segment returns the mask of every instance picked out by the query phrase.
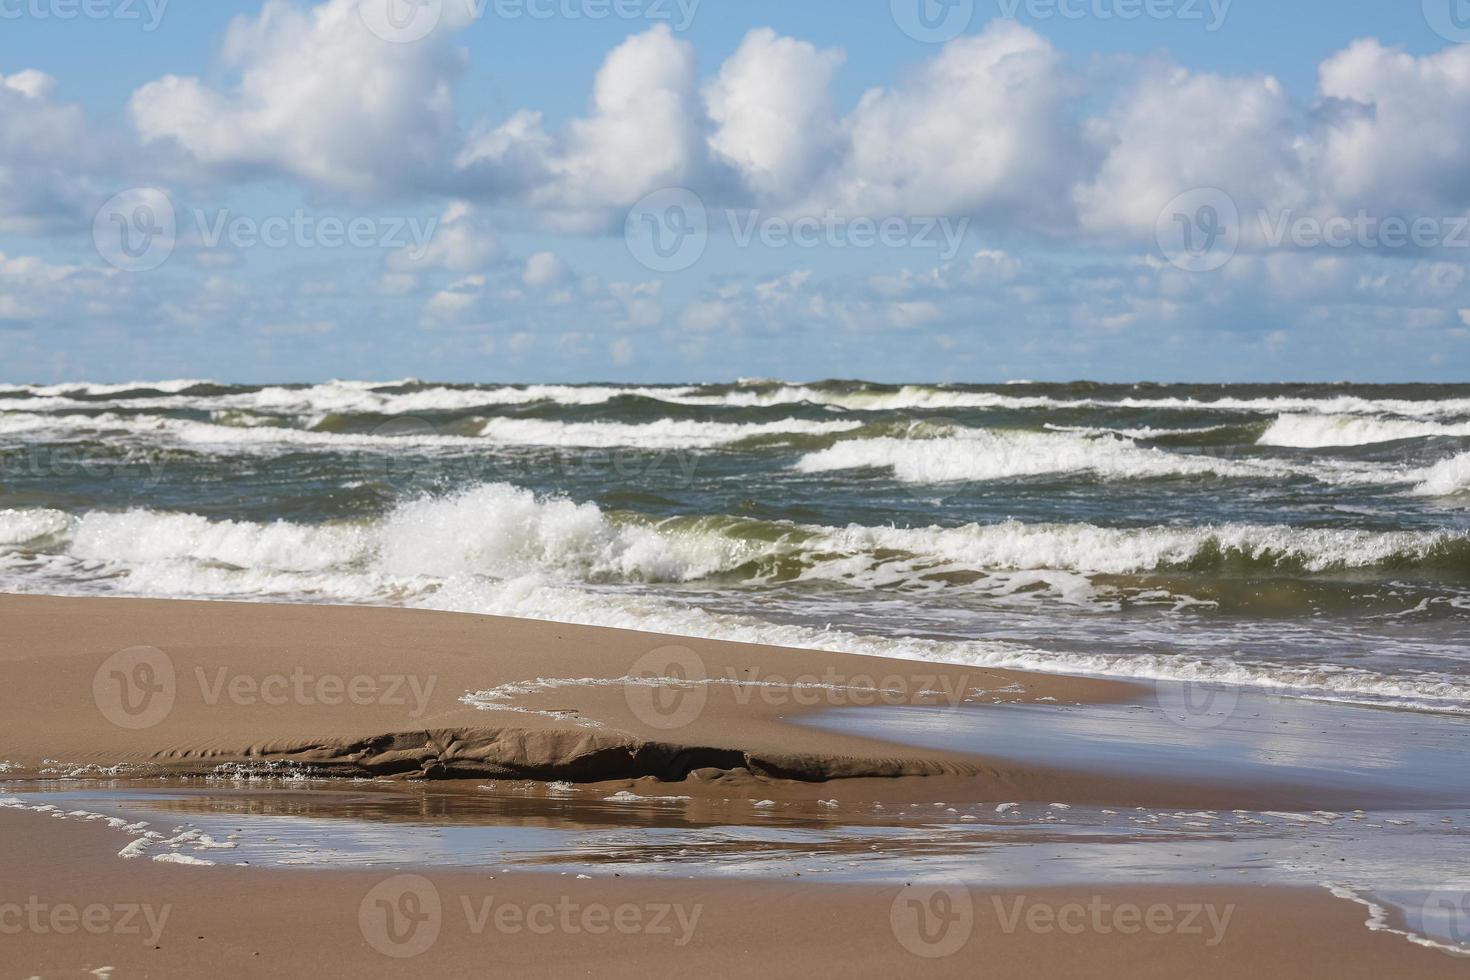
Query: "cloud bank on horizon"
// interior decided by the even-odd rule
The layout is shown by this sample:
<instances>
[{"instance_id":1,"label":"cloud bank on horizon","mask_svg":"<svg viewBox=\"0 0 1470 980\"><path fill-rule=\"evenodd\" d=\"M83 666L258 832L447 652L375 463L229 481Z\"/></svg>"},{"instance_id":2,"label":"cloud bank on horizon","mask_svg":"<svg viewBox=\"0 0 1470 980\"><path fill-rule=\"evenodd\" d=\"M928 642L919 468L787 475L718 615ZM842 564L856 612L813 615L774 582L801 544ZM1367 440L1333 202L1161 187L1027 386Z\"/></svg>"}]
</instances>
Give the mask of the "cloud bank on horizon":
<instances>
[{"instance_id":1,"label":"cloud bank on horizon","mask_svg":"<svg viewBox=\"0 0 1470 980\"><path fill-rule=\"evenodd\" d=\"M999 380L1009 377L1457 379L1470 361L1470 47L1442 28L1437 48L1418 54L1374 36L1353 41L1317 64L1315 92L1293 93L1273 73L1203 71L1162 50L1147 55L1068 51L1048 36L1049 22L972 15L958 32L906 23L904 0L846 17L912 45L906 65L854 94L846 75L867 76L845 49L754 24L706 35L673 29L699 5L658 2L671 16L632 22L595 68L581 114L547 112L530 101L491 113L467 88L491 0L271 0L232 19L195 58L207 71L163 73L124 94L115 112L11 50L0 63L0 334L7 380L189 376L232 378L389 377L670 380L758 375ZM1206 43L1239 49L1253 42L1223 21ZM573 84L563 72L519 82L522 95ZM921 14L959 8L912 0Z\"/></svg>"}]
</instances>

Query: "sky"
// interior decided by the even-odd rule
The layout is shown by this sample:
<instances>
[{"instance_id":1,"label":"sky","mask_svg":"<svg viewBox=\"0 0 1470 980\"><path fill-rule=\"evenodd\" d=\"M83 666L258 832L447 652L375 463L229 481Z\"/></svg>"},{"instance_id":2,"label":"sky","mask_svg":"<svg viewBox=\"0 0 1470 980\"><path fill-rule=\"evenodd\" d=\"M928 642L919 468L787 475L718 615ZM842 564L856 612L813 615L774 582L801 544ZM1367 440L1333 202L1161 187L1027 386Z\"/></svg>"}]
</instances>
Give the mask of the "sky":
<instances>
[{"instance_id":1,"label":"sky","mask_svg":"<svg viewBox=\"0 0 1470 980\"><path fill-rule=\"evenodd\" d=\"M1466 381L1470 354L1470 0L1294 0L564 0L0 0L0 381L423 379L498 382L805 380L836 377L891 381Z\"/></svg>"}]
</instances>

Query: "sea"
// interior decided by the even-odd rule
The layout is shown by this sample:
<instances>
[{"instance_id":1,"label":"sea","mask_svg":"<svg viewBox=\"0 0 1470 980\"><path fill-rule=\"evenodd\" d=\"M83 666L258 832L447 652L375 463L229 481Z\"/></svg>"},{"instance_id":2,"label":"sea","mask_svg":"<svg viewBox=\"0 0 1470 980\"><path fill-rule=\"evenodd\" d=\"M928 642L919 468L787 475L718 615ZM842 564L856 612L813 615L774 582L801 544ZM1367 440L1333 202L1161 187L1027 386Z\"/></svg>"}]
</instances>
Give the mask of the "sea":
<instances>
[{"instance_id":1,"label":"sea","mask_svg":"<svg viewBox=\"0 0 1470 980\"><path fill-rule=\"evenodd\" d=\"M669 386L436 384L416 380L253 385L178 380L127 384L0 385L0 592L401 606L499 615L971 665L1257 688L1277 696L1470 714L1470 385L907 384L757 381Z\"/></svg>"}]
</instances>

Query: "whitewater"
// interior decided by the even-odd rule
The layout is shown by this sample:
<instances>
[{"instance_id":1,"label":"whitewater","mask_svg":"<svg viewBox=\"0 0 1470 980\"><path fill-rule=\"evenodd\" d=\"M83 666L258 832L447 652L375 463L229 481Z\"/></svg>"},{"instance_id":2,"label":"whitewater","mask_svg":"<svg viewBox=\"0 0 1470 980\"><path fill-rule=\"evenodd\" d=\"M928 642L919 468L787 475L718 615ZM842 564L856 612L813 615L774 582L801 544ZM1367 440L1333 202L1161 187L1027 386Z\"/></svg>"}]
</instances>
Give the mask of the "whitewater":
<instances>
[{"instance_id":1,"label":"whitewater","mask_svg":"<svg viewBox=\"0 0 1470 980\"><path fill-rule=\"evenodd\" d=\"M717 385L453 385L413 381L238 386L187 378L163 383L0 385L0 588L14 592L394 605L515 616L917 659L1172 681L1246 684L1294 696L1452 712L1470 712L1470 386L898 385L764 381Z\"/></svg>"}]
</instances>

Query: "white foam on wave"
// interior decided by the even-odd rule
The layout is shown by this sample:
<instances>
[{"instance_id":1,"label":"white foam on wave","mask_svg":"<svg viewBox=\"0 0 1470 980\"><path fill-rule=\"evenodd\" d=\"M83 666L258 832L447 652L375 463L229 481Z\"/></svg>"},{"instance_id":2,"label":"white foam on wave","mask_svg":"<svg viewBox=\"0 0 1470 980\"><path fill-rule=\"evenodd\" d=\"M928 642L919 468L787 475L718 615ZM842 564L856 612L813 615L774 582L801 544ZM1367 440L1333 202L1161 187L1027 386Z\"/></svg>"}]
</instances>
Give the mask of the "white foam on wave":
<instances>
[{"instance_id":1,"label":"white foam on wave","mask_svg":"<svg viewBox=\"0 0 1470 980\"><path fill-rule=\"evenodd\" d=\"M1259 445L1300 448L1351 447L1422 438L1470 436L1470 421L1450 424L1428 421L1344 415L1281 415L1258 440Z\"/></svg>"},{"instance_id":2,"label":"white foam on wave","mask_svg":"<svg viewBox=\"0 0 1470 980\"><path fill-rule=\"evenodd\" d=\"M890 469L901 482L927 484L992 480L1066 473L1090 473L1107 479L1144 479L1180 476L1276 477L1293 475L1291 467L1267 460L1231 460L1187 455L1140 447L1131 440L1110 436L1087 436L1068 433L963 429L954 429L949 437L930 439L876 438L841 442L827 449L805 455L795 464L798 472L819 473L856 469Z\"/></svg>"},{"instance_id":3,"label":"white foam on wave","mask_svg":"<svg viewBox=\"0 0 1470 980\"><path fill-rule=\"evenodd\" d=\"M1424 555L1459 538L1447 532L1377 532L1259 526L1111 529L1082 525L1001 525L918 529L763 525L755 535L743 534L739 523L715 520L650 521L607 514L595 505L540 497L508 485L493 483L451 496L406 502L378 521L326 526L210 520L198 516L138 510L117 514L95 512L75 517L44 510L0 511L0 572L16 557L26 568L7 588L199 598L222 597L407 605L948 663L1250 685L1343 699L1460 711L1470 704L1470 685L1428 676L1392 676L1342 665L1271 665L1148 654L1056 652L1000 641L959 642L872 635L772 622L749 615L710 612L637 587L646 582L693 582L755 563L792 558L805 564L808 578L914 577L937 570L1060 569L1085 575L1142 571L1187 562L1209 544L1257 557L1290 558L1311 569L1367 567L1394 557ZM47 554L28 553L44 538Z\"/></svg>"},{"instance_id":4,"label":"white foam on wave","mask_svg":"<svg viewBox=\"0 0 1470 980\"><path fill-rule=\"evenodd\" d=\"M1088 524L1028 524L1017 521L947 528L845 527L746 522L723 518L651 519L605 512L595 504L543 497L507 484L484 484L452 495L411 499L375 521L316 525L215 520L196 515L137 509L119 513L94 511L76 517L51 509L0 510L0 549L45 546L47 551L135 581L171 582L170 591L212 592L224 582L240 580L226 592L312 590L317 577L327 589L365 590L364 598L387 585L468 575L508 579L533 573L570 583L690 582L748 567L757 578L782 561L805 577L894 585L936 572L1059 571L1087 576L1143 573L1187 566L1208 549L1275 563L1292 563L1310 572L1371 568L1393 560L1418 560L1467 539L1451 531L1376 531L1241 524L1185 527L1104 528Z\"/></svg>"},{"instance_id":5,"label":"white foam on wave","mask_svg":"<svg viewBox=\"0 0 1470 980\"><path fill-rule=\"evenodd\" d=\"M779 435L818 435L842 433L861 427L862 423L855 421L817 421L790 419L766 423L724 423L668 419L642 424L629 424L605 422L570 423L545 420L495 418L485 423L480 435L494 442L508 444L591 448L632 447L656 449L707 448L731 444L755 437Z\"/></svg>"},{"instance_id":6,"label":"white foam on wave","mask_svg":"<svg viewBox=\"0 0 1470 980\"><path fill-rule=\"evenodd\" d=\"M161 381L101 384L81 382L46 385L0 385L0 393L18 394L23 393L41 397L58 397L84 395L93 396L103 396L135 390L148 389L168 393L177 393L193 387L216 384L212 381L195 379L177 379Z\"/></svg>"},{"instance_id":7,"label":"white foam on wave","mask_svg":"<svg viewBox=\"0 0 1470 980\"><path fill-rule=\"evenodd\" d=\"M1470 453L1465 453L1423 470L1416 474L1421 480L1413 493L1423 496L1449 496L1470 493Z\"/></svg>"},{"instance_id":8,"label":"white foam on wave","mask_svg":"<svg viewBox=\"0 0 1470 980\"><path fill-rule=\"evenodd\" d=\"M763 407L808 403L855 411L982 409L1109 408L1257 413L1313 413L1329 415L1394 415L1412 418L1470 415L1470 399L1378 399L1347 395L1331 397L1279 396L1253 398L1103 397L1066 397L975 391L939 386L911 385L892 390L836 390L800 384L744 384L732 390L711 391L703 386L536 385L489 387L420 386L411 391L390 391L419 383L406 380L394 382L333 381L306 387L269 386L255 391L149 400L150 405L209 410L220 408L271 411L313 416L336 412L406 414L545 402L572 406L603 404L618 397L635 396L684 405ZM27 394L52 401L45 408L97 406L97 398L143 388L172 394L213 381L181 380L165 382L102 385L81 383L0 388L0 393ZM142 403L133 399L117 403L139 407Z\"/></svg>"},{"instance_id":9,"label":"white foam on wave","mask_svg":"<svg viewBox=\"0 0 1470 980\"><path fill-rule=\"evenodd\" d=\"M52 536L62 535L68 532L72 523L71 517L63 512L49 509L29 508L0 510L0 546L15 546L27 544Z\"/></svg>"},{"instance_id":10,"label":"white foam on wave","mask_svg":"<svg viewBox=\"0 0 1470 980\"><path fill-rule=\"evenodd\" d=\"M1117 529L1084 524L1028 524L1012 520L1004 523L947 528L910 529L853 525L842 530L829 529L803 545L811 551L834 550L850 554L869 554L891 549L958 562L979 570L1061 570L1092 574L1130 574L1186 565L1208 546L1258 559L1298 562L1308 571L1373 567L1395 557L1422 558L1446 544L1466 539L1450 532L1375 532L1358 530L1298 528L1280 525L1235 525Z\"/></svg>"},{"instance_id":11,"label":"white foam on wave","mask_svg":"<svg viewBox=\"0 0 1470 980\"><path fill-rule=\"evenodd\" d=\"M30 434L47 431L63 436L85 433L126 433L201 449L217 448L233 451L268 451L282 447L314 447L339 450L394 450L405 446L470 450L492 446L586 448L627 448L657 450L717 448L761 436L838 434L860 428L862 423L854 421L789 419L758 423L729 423L667 419L644 423L586 422L500 418L484 420L478 435L439 434L431 426L390 423L377 433L343 433L270 425L266 419L253 419L247 424L225 424L159 416L121 416L110 412L95 416L49 416L32 413L0 414L0 434Z\"/></svg>"},{"instance_id":12,"label":"white foam on wave","mask_svg":"<svg viewBox=\"0 0 1470 980\"><path fill-rule=\"evenodd\" d=\"M1147 410L1205 411L1253 413L1312 412L1327 414L1394 414L1412 417L1470 415L1470 398L1433 400L1373 399L1351 396L1324 398L1279 396L1260 398L1233 398L1205 399L1166 397L1124 397L1118 398L1033 396L970 391L919 385L905 386L893 392L875 391L838 392L798 385L788 385L773 390L673 396L667 399L687 404L724 404L751 407L804 403L829 405L857 411L974 409L1117 408Z\"/></svg>"}]
</instances>

